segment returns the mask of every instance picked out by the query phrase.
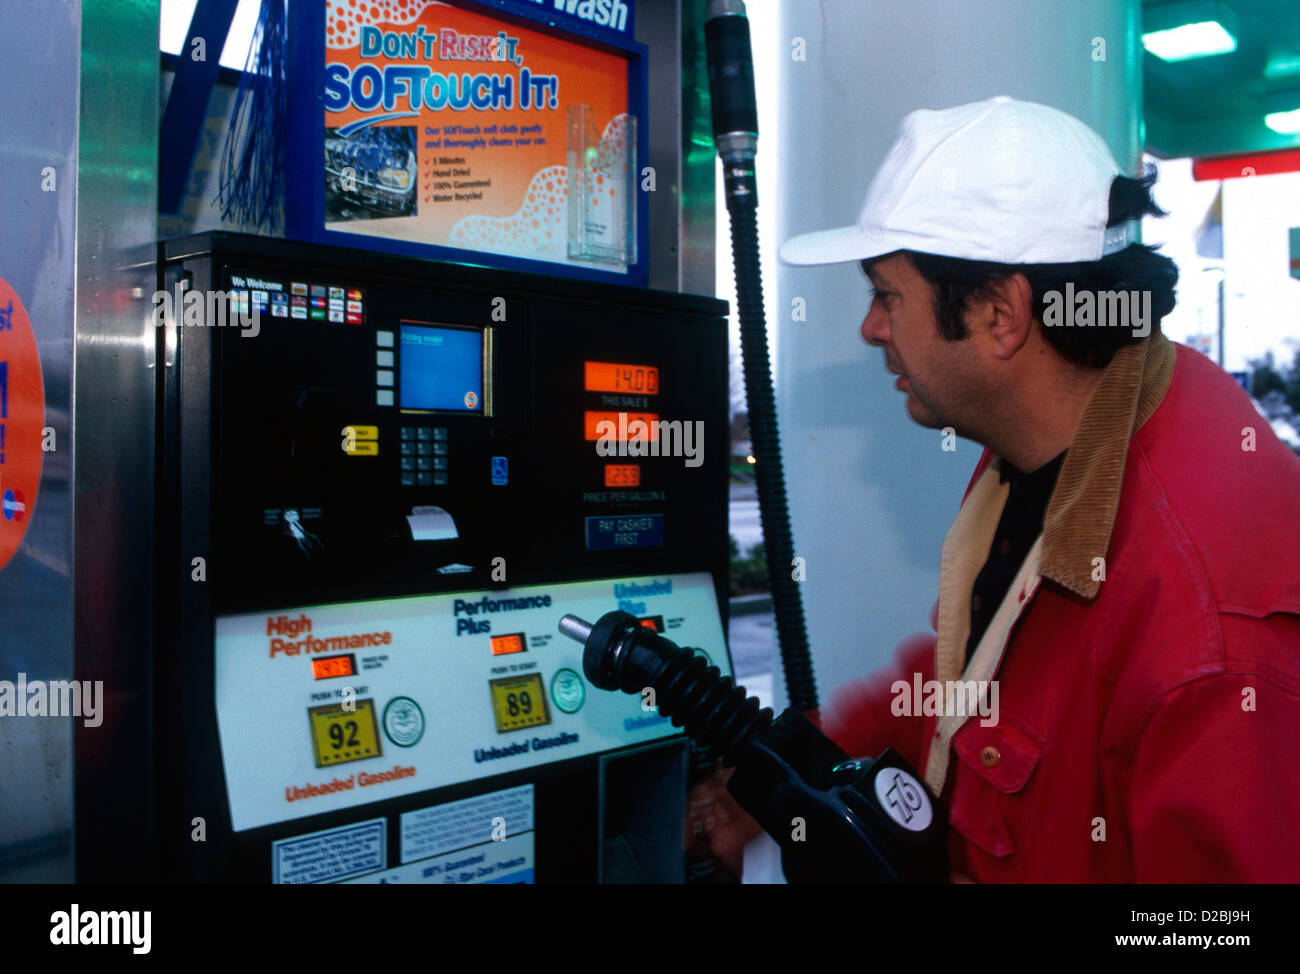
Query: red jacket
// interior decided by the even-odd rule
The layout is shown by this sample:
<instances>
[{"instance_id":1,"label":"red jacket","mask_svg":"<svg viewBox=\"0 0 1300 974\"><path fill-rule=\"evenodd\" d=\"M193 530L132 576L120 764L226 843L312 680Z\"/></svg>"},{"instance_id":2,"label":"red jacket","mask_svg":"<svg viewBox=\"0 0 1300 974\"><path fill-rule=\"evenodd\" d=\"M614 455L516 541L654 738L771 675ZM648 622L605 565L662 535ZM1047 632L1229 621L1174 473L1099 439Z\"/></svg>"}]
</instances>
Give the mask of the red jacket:
<instances>
[{"instance_id":1,"label":"red jacket","mask_svg":"<svg viewBox=\"0 0 1300 974\"><path fill-rule=\"evenodd\" d=\"M949 811L952 868L980 882L1300 882L1300 460L1281 444L1234 381L1207 359L1158 335L1118 353L1085 409L1047 511L1043 532L964 674L971 586L985 558L1006 494L985 450L944 547L935 637L915 637L899 647L892 665L838 691L822 716L823 729L851 755L873 755L892 744L920 769ZM997 679L997 724L957 715L907 716L902 686L919 680Z\"/></svg>"}]
</instances>

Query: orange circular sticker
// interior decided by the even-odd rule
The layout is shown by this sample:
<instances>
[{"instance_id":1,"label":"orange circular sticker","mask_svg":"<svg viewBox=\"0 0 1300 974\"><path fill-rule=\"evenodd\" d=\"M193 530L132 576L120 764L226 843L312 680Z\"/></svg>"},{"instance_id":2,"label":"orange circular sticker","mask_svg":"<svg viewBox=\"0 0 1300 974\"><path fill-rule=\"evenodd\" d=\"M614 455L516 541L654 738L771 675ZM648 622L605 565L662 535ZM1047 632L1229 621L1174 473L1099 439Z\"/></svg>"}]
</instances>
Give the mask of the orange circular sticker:
<instances>
[{"instance_id":1,"label":"orange circular sticker","mask_svg":"<svg viewBox=\"0 0 1300 974\"><path fill-rule=\"evenodd\" d=\"M39 487L43 462L42 433L44 422L43 382L38 350L28 317L18 296L4 279L0 277L0 570L5 567L18 549L31 518Z\"/></svg>"}]
</instances>

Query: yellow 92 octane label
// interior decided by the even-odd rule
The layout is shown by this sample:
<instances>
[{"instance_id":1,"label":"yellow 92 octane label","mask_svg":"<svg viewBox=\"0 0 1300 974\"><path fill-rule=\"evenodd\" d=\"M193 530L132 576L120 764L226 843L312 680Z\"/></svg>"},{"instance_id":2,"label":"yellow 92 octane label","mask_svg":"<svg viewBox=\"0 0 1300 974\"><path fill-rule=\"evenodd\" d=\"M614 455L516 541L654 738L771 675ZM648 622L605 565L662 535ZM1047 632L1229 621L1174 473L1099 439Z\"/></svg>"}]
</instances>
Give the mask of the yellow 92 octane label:
<instances>
[{"instance_id":1,"label":"yellow 92 octane label","mask_svg":"<svg viewBox=\"0 0 1300 974\"><path fill-rule=\"evenodd\" d=\"M499 733L550 723L541 675L536 672L528 675L489 680L496 728Z\"/></svg>"},{"instance_id":2,"label":"yellow 92 octane label","mask_svg":"<svg viewBox=\"0 0 1300 974\"><path fill-rule=\"evenodd\" d=\"M308 712L312 735L316 767L328 767L351 761L380 756L382 752L378 734L375 710L371 699L355 700L350 710L342 703L330 704L309 708Z\"/></svg>"}]
</instances>

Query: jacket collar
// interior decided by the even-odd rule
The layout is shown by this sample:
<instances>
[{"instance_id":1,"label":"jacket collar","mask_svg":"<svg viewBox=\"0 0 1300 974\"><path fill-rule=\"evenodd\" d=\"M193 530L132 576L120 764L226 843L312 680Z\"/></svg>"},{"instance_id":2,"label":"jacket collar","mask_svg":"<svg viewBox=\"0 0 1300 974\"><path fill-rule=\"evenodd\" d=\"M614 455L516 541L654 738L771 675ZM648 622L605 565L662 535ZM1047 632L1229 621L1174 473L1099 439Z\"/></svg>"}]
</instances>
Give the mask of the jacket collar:
<instances>
[{"instance_id":1,"label":"jacket collar","mask_svg":"<svg viewBox=\"0 0 1300 974\"><path fill-rule=\"evenodd\" d=\"M1100 582L1095 576L1095 559L1106 555L1118 508L1131 437L1156 410L1168 390L1174 370L1175 346L1157 330L1146 340L1120 348L1103 373L1084 410L1064 462L1044 518L1041 574L1090 601L1098 594Z\"/></svg>"}]
</instances>

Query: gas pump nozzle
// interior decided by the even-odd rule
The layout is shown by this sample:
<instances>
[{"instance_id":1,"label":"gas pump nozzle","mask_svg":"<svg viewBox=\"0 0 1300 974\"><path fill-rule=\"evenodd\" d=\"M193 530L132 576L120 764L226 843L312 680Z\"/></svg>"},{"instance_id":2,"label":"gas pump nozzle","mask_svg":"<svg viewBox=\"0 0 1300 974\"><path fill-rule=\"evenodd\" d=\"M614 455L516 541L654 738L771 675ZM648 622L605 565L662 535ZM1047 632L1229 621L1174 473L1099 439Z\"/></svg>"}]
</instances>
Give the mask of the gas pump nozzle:
<instances>
[{"instance_id":1,"label":"gas pump nozzle","mask_svg":"<svg viewBox=\"0 0 1300 974\"><path fill-rule=\"evenodd\" d=\"M777 718L693 649L680 647L640 624L631 614L616 611L605 614L594 625L568 614L559 621L560 632L584 644L584 670L588 680L598 688L641 695L696 742L713 750L734 771L726 786L737 801L781 847L783 869L789 882L947 883L946 813L904 759L891 748L874 759L851 759L799 712L789 708Z\"/></svg>"}]
</instances>

